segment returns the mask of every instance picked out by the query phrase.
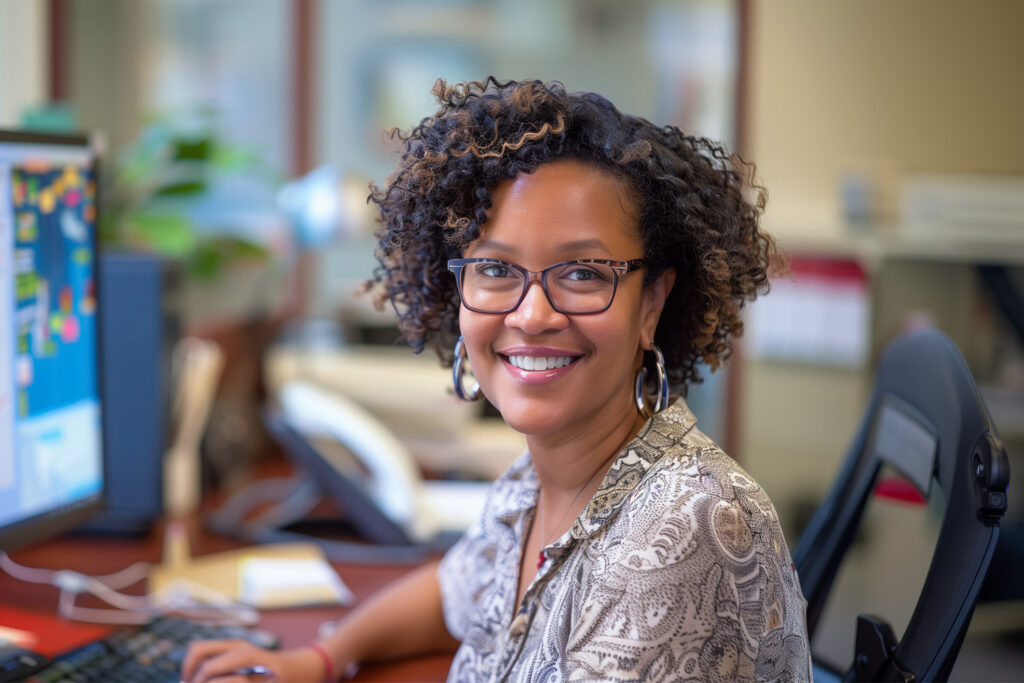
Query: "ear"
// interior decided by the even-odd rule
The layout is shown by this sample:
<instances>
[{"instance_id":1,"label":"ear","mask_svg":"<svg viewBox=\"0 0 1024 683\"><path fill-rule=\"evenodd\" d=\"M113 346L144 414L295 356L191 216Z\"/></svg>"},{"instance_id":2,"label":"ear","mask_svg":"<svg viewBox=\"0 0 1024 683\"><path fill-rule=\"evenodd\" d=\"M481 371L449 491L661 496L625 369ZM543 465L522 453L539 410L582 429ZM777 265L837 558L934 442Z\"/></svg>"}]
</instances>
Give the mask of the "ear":
<instances>
[{"instance_id":1,"label":"ear","mask_svg":"<svg viewBox=\"0 0 1024 683\"><path fill-rule=\"evenodd\" d=\"M654 342L656 328L668 296L672 290L676 277L676 271L671 268L662 273L652 285L646 288L644 294L643 311L641 325L641 345L644 350L650 350Z\"/></svg>"}]
</instances>

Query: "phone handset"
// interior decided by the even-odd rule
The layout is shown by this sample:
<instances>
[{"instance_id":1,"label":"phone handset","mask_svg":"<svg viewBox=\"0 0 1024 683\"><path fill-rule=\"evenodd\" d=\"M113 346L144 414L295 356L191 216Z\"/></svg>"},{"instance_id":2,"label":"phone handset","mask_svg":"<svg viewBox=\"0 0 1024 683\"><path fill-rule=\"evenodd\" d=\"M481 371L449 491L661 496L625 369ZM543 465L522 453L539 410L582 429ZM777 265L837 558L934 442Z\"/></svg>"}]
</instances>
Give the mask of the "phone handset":
<instances>
[{"instance_id":1,"label":"phone handset","mask_svg":"<svg viewBox=\"0 0 1024 683\"><path fill-rule=\"evenodd\" d=\"M278 397L287 420L295 429L308 435L324 436L336 439L368 469L372 479L370 496L385 515L412 535L421 538L430 534L432 524L422 515L422 477L412 456L405 445L373 415L351 400L337 392L326 391L308 382L292 381L281 387Z\"/></svg>"}]
</instances>

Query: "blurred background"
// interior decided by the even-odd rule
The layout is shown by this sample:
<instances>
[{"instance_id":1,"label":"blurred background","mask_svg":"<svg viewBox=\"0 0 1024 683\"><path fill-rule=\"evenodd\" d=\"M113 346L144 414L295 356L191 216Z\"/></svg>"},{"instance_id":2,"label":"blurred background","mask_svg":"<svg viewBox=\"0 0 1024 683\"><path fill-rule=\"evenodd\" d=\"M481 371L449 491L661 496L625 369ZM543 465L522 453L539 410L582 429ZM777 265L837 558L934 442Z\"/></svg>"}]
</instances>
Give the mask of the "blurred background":
<instances>
[{"instance_id":1,"label":"blurred background","mask_svg":"<svg viewBox=\"0 0 1024 683\"><path fill-rule=\"evenodd\" d=\"M1024 363L1021 295L1024 258L1024 92L1023 4L1009 0L922 0L825 3L809 0L5 0L0 6L0 127L96 131L105 144L102 217L107 248L158 254L177 269L173 294L164 301L174 332L214 339L226 351L226 365L202 447L209 478L216 483L274 451L259 422L259 407L288 378L309 377L366 405L409 443L426 471L482 478L496 475L522 445L486 411L445 402L424 418L424 396L444 395L449 377L428 353L414 360L398 343L392 318L353 293L372 271L374 215L365 203L369 181L383 182L395 161L395 144L381 133L394 125L406 129L435 109L429 93L435 79L538 78L604 94L625 111L720 140L755 163L770 200L764 222L792 259L791 276L774 281L772 295L748 308L747 332L728 371L713 374L689 396L701 425L757 478L775 502L792 547L834 475L870 393L874 359L887 340L904 329L931 323L953 337L971 364L1018 472L1024 450ZM879 499L855 552L859 572L845 578L821 647L838 662L850 656L854 614L878 608L902 630L923 577L940 521L924 507ZM956 672L961 680L1012 680L1024 668L1024 582L1005 566L1005 576L987 588ZM1012 487L1009 520L1021 520L1024 501Z\"/></svg>"}]
</instances>

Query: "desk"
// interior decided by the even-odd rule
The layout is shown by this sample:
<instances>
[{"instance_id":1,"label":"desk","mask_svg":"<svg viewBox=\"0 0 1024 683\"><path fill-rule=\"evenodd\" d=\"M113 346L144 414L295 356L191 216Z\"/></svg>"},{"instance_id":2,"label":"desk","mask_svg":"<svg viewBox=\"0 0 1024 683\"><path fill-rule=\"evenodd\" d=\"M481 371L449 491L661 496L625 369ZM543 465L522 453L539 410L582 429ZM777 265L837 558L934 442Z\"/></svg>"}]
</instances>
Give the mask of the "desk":
<instances>
[{"instance_id":1,"label":"desk","mask_svg":"<svg viewBox=\"0 0 1024 683\"><path fill-rule=\"evenodd\" d=\"M157 525L147 537L136 539L66 537L42 543L10 553L11 559L22 565L50 569L68 568L95 575L112 573L139 561L160 562L162 554L163 525ZM319 625L325 621L335 619L346 613L346 607L321 607L265 611L260 626L281 636L283 647L298 647L314 639ZM385 665L369 665L361 668L356 681L400 682L412 681L423 682L444 681L451 661L450 655L433 655ZM40 613L56 614L58 589L46 585L23 583L0 571L0 600L3 604ZM360 601L408 571L411 567L335 565L336 569ZM186 522L193 555L197 556L240 547L240 543L204 531L196 518ZM100 607L104 605L80 598L83 604ZM135 590L143 590L141 583Z\"/></svg>"}]
</instances>

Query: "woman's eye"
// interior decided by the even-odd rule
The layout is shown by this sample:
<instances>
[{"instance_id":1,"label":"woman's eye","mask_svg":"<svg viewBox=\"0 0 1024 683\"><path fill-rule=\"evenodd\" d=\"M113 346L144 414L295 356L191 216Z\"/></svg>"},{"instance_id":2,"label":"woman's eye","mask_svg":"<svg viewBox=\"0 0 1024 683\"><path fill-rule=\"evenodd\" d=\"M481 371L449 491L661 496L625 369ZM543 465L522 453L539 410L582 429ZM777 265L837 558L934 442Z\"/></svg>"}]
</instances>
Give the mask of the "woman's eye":
<instances>
[{"instance_id":1,"label":"woman's eye","mask_svg":"<svg viewBox=\"0 0 1024 683\"><path fill-rule=\"evenodd\" d=\"M569 280L576 281L590 281L607 279L597 270L593 268L578 266L566 271L562 277Z\"/></svg>"},{"instance_id":2,"label":"woman's eye","mask_svg":"<svg viewBox=\"0 0 1024 683\"><path fill-rule=\"evenodd\" d=\"M486 277L495 278L503 278L509 276L509 267L501 264L484 264L477 268L478 275L479 274Z\"/></svg>"}]
</instances>

